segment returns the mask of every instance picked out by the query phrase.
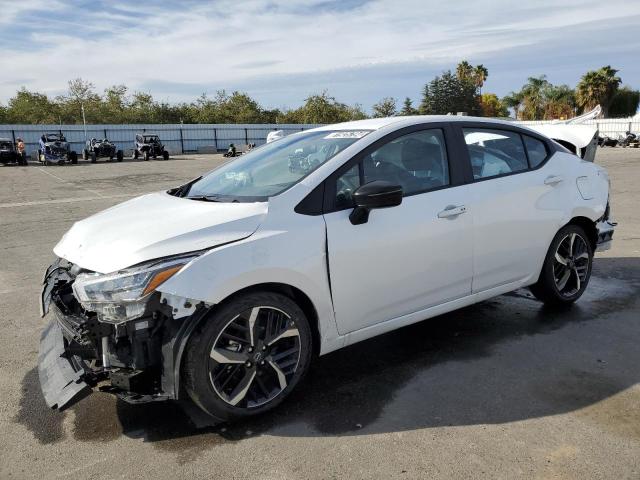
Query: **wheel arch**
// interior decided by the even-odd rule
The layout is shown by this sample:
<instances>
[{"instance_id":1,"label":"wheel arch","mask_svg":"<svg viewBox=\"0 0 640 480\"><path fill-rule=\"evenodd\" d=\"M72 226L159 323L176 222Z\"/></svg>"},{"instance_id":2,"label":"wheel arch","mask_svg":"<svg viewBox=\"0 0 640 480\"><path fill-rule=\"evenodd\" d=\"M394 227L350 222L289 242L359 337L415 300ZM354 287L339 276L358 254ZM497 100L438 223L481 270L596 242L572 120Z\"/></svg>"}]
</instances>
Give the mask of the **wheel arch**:
<instances>
[{"instance_id":1,"label":"wheel arch","mask_svg":"<svg viewBox=\"0 0 640 480\"><path fill-rule=\"evenodd\" d=\"M184 392L181 386L182 382L181 378L183 361L186 354L186 347L192 337L192 335L212 314L234 298L252 292L266 292L279 293L288 297L295 302L302 309L310 323L312 338L313 350L312 354L315 358L319 355L321 344L320 324L317 310L309 296L297 287L285 283L270 282L261 283L245 287L230 294L221 301L212 306L205 312L191 318L191 322L184 329L174 347L173 384L174 398L180 398Z\"/></svg>"},{"instance_id":2,"label":"wheel arch","mask_svg":"<svg viewBox=\"0 0 640 480\"><path fill-rule=\"evenodd\" d=\"M598 237L598 231L595 222L587 217L583 216L574 216L567 224L567 225L571 224L579 226L584 230L587 235L594 253L596 248Z\"/></svg>"}]
</instances>

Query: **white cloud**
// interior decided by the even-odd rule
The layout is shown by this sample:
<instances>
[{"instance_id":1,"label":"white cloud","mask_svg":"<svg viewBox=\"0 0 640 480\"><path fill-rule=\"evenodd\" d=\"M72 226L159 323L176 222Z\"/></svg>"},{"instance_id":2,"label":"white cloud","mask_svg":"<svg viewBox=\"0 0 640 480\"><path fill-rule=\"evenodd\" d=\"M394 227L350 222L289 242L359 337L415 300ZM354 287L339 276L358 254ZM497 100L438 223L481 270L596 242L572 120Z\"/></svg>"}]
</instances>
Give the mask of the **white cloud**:
<instances>
[{"instance_id":1,"label":"white cloud","mask_svg":"<svg viewBox=\"0 0 640 480\"><path fill-rule=\"evenodd\" d=\"M154 83L210 85L209 91L254 81L259 86L261 77L278 75L321 74L374 65L403 65L420 62L430 64L454 63L463 58L490 57L512 48L528 46L533 50L552 34L569 33L578 25L599 22L603 30L620 20L640 14L640 5L617 0L604 3L594 0L560 2L547 0L515 6L511 1L493 1L480 5L470 1L448 2L414 0L374 1L348 10L344 4L328 2L251 0L243 2L228 0L209 3L180 3L169 6L141 6L136 3L107 3L109 8L80 11L58 1L24 0L18 4L0 0L4 20L23 24L25 39L13 38L11 46L0 58L3 81L0 85L0 99L8 99L25 78L34 79L24 85L31 89L54 93L64 90L68 79L80 76L91 81L100 89L112 84L123 83L134 89ZM56 29L37 28L46 25L44 12L65 13L51 16L53 22L61 22ZM38 23L31 23L28 17L38 15ZM178 94L169 100L182 100Z\"/></svg>"}]
</instances>

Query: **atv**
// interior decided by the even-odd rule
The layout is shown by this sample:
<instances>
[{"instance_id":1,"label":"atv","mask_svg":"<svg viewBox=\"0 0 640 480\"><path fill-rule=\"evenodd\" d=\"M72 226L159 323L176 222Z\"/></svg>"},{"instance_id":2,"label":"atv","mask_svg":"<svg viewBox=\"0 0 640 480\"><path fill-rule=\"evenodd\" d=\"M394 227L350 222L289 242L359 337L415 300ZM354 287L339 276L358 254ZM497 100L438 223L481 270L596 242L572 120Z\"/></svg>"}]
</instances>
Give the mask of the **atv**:
<instances>
[{"instance_id":1,"label":"atv","mask_svg":"<svg viewBox=\"0 0 640 480\"><path fill-rule=\"evenodd\" d=\"M134 159L138 159L140 155L147 162L151 156L155 159L159 156L162 156L164 160L169 160L169 153L164 147L157 135L149 134L137 134L135 138L133 156Z\"/></svg>"},{"instance_id":2,"label":"atv","mask_svg":"<svg viewBox=\"0 0 640 480\"><path fill-rule=\"evenodd\" d=\"M123 160L123 150L117 150L116 145L105 138L103 139L97 139L93 138L87 141L83 153L83 160L89 160L93 163L96 163L97 158L108 158L111 162L115 157L119 163Z\"/></svg>"},{"instance_id":3,"label":"atv","mask_svg":"<svg viewBox=\"0 0 640 480\"><path fill-rule=\"evenodd\" d=\"M54 163L61 165L68 163L77 164L77 156L76 152L71 150L70 145L62 132L57 133L46 133L41 136L39 143L38 156L38 160L46 165L50 165Z\"/></svg>"},{"instance_id":4,"label":"atv","mask_svg":"<svg viewBox=\"0 0 640 480\"><path fill-rule=\"evenodd\" d=\"M27 161L26 154L23 150L22 154L18 152L15 145L11 139L4 138L0 138L0 162L4 165L10 165L8 164L27 166Z\"/></svg>"}]
</instances>

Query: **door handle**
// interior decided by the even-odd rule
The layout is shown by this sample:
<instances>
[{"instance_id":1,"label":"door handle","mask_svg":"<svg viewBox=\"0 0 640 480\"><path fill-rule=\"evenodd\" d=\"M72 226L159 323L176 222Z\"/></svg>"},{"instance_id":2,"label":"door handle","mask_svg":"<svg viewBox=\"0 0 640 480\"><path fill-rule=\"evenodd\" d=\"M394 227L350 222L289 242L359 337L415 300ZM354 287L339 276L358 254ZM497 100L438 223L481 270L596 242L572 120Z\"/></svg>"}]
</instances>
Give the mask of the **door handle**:
<instances>
[{"instance_id":1,"label":"door handle","mask_svg":"<svg viewBox=\"0 0 640 480\"><path fill-rule=\"evenodd\" d=\"M461 214L465 213L467 211L465 205L448 205L446 208L438 213L438 218L447 218L456 217Z\"/></svg>"},{"instance_id":2,"label":"door handle","mask_svg":"<svg viewBox=\"0 0 640 480\"><path fill-rule=\"evenodd\" d=\"M555 185L561 183L563 180L562 176L552 175L545 178L544 183L546 185Z\"/></svg>"}]
</instances>

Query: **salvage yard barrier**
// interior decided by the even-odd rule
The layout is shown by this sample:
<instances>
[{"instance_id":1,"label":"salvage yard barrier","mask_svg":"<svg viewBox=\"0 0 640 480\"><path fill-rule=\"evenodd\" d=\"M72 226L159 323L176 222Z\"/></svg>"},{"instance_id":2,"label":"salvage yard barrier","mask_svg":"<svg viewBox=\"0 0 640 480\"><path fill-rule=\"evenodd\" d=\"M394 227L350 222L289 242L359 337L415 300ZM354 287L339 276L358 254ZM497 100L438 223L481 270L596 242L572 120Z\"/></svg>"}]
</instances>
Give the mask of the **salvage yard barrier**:
<instances>
[{"instance_id":1,"label":"salvage yard barrier","mask_svg":"<svg viewBox=\"0 0 640 480\"><path fill-rule=\"evenodd\" d=\"M231 142L238 147L252 143L258 146L266 142L267 133L274 130L283 130L286 135L319 126L314 124L137 124L121 125L86 125L86 139L97 138L108 138L129 156L133 148L135 133L157 134L167 149L172 154L226 151ZM38 142L41 135L46 132L55 132L62 131L73 149L80 155L85 146L85 127L81 125L0 125L0 138L16 139L21 138L25 141L27 154L32 155L38 148Z\"/></svg>"}]
</instances>

